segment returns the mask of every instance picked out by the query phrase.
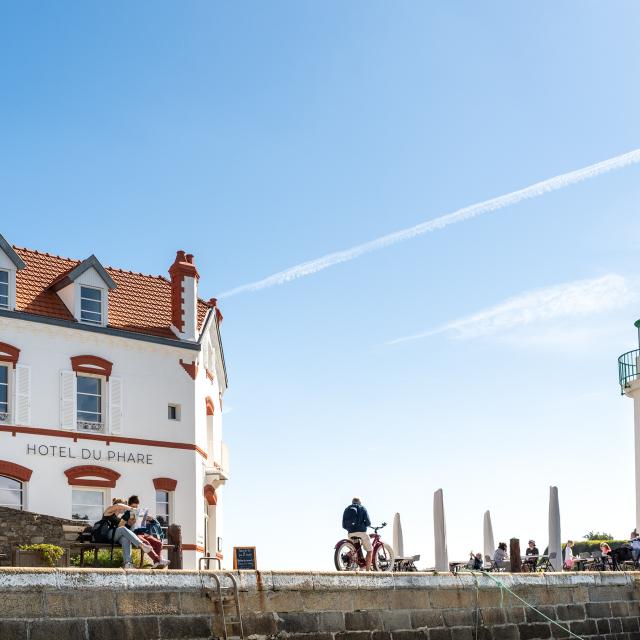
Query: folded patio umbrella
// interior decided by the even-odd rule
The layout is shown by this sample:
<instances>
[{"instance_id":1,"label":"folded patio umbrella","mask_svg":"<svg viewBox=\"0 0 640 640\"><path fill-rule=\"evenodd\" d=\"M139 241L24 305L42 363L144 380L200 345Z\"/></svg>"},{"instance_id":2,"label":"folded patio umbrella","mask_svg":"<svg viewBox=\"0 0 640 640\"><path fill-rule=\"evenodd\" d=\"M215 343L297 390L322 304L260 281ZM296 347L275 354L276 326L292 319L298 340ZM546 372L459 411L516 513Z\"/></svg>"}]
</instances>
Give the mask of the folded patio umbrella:
<instances>
[{"instance_id":1,"label":"folded patio umbrella","mask_svg":"<svg viewBox=\"0 0 640 640\"><path fill-rule=\"evenodd\" d=\"M560 516L558 493L557 487L551 485L550 489L549 508L549 543L548 548L549 556L549 560L555 571L562 571L563 564L561 539Z\"/></svg>"},{"instance_id":2,"label":"folded patio umbrella","mask_svg":"<svg viewBox=\"0 0 640 640\"><path fill-rule=\"evenodd\" d=\"M403 535L400 517L400 513L396 513L394 517L393 528L393 548L395 557L404 557L404 552Z\"/></svg>"},{"instance_id":3,"label":"folded patio umbrella","mask_svg":"<svg viewBox=\"0 0 640 640\"><path fill-rule=\"evenodd\" d=\"M435 569L438 571L449 571L446 535L446 529L442 489L438 489L434 494L434 531L435 553Z\"/></svg>"},{"instance_id":4,"label":"folded patio umbrella","mask_svg":"<svg viewBox=\"0 0 640 640\"><path fill-rule=\"evenodd\" d=\"M496 548L495 546L490 511L488 510L484 513L483 532L483 561L487 555L492 559Z\"/></svg>"}]
</instances>

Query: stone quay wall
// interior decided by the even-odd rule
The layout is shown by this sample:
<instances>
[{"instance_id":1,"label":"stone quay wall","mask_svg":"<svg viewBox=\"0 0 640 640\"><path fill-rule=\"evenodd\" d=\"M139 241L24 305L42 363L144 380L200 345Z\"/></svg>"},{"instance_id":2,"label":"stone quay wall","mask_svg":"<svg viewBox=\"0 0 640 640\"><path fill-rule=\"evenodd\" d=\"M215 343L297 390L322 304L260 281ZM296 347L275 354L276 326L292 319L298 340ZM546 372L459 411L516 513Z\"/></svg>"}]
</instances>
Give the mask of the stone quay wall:
<instances>
[{"instance_id":1,"label":"stone quay wall","mask_svg":"<svg viewBox=\"0 0 640 640\"><path fill-rule=\"evenodd\" d=\"M414 573L402 574L346 573L236 572L240 587L240 599L245 638L286 638L297 640L527 640L571 637L569 633L554 626L486 576ZM5 640L49 640L54 637L69 640L169 640L178 639L207 640L223 636L213 572L180 571L59 569L12 569L0 569L0 639ZM500 574L496 577L516 594L570 630L577 637L610 640L629 640L640 638L640 574L611 572L605 573L537 574ZM230 594L231 579L218 572L225 593ZM226 603L225 610L231 614L232 605Z\"/></svg>"},{"instance_id":2,"label":"stone quay wall","mask_svg":"<svg viewBox=\"0 0 640 640\"><path fill-rule=\"evenodd\" d=\"M51 516L29 512L7 507L0 507L0 566L10 566L12 549L18 545L47 543L48 544L55 544L63 547L68 546L68 542L63 531L63 525L70 524L77 524L72 521Z\"/></svg>"}]
</instances>

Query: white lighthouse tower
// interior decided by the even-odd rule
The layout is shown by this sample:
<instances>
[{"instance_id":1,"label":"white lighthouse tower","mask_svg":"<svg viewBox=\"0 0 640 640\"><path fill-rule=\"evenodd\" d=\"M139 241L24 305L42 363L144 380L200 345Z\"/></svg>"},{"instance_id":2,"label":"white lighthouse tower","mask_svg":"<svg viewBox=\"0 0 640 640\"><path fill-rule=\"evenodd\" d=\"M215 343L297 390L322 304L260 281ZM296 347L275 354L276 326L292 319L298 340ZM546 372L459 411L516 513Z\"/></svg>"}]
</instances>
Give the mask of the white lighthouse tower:
<instances>
[{"instance_id":1,"label":"white lighthouse tower","mask_svg":"<svg viewBox=\"0 0 640 640\"><path fill-rule=\"evenodd\" d=\"M621 388L621 393L633 399L634 403L634 429L635 451L635 499L636 509L635 524L636 530L640 530L640 410L640 348L623 354L618 358L619 374L619 380ZM640 347L640 319L634 323L638 330L638 341Z\"/></svg>"}]
</instances>

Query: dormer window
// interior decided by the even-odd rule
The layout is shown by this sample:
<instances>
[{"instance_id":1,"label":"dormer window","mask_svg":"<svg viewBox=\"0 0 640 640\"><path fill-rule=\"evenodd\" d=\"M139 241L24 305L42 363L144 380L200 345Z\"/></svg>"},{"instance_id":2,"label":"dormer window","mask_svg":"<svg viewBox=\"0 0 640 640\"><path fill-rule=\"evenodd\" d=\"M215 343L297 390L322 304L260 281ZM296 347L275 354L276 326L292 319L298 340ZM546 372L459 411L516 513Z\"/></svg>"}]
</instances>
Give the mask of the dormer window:
<instances>
[{"instance_id":1,"label":"dormer window","mask_svg":"<svg viewBox=\"0 0 640 640\"><path fill-rule=\"evenodd\" d=\"M0 309L5 310L14 311L16 304L16 272L26 268L26 264L9 244L1 234L0 236Z\"/></svg>"},{"instance_id":2,"label":"dormer window","mask_svg":"<svg viewBox=\"0 0 640 640\"><path fill-rule=\"evenodd\" d=\"M87 323L101 325L103 324L102 317L102 291L92 287L80 286L80 320Z\"/></svg>"},{"instance_id":3,"label":"dormer window","mask_svg":"<svg viewBox=\"0 0 640 640\"><path fill-rule=\"evenodd\" d=\"M108 291L116 288L116 283L98 261L96 257L92 255L69 271L59 276L51 286L76 320L82 323L97 326L108 326Z\"/></svg>"},{"instance_id":4,"label":"dormer window","mask_svg":"<svg viewBox=\"0 0 640 640\"><path fill-rule=\"evenodd\" d=\"M8 270L0 269L0 308L6 309L10 308L9 281L9 274Z\"/></svg>"}]
</instances>

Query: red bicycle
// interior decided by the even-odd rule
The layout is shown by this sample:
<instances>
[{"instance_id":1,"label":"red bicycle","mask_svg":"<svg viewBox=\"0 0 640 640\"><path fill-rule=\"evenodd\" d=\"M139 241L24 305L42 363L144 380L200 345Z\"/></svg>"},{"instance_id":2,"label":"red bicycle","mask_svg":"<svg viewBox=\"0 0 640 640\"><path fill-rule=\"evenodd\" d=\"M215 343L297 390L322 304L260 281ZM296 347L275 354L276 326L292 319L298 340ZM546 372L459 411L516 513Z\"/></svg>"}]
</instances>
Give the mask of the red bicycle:
<instances>
[{"instance_id":1,"label":"red bicycle","mask_svg":"<svg viewBox=\"0 0 640 640\"><path fill-rule=\"evenodd\" d=\"M366 568L366 560L364 551L361 543L358 538L346 538L341 540L335 545L334 562L337 571L356 571L358 568ZM369 535L372 540L373 553L372 560L373 568L378 571L392 571L394 564L394 553L392 547L381 540L378 530L386 526L384 522L379 527L370 527L375 532Z\"/></svg>"}]
</instances>

